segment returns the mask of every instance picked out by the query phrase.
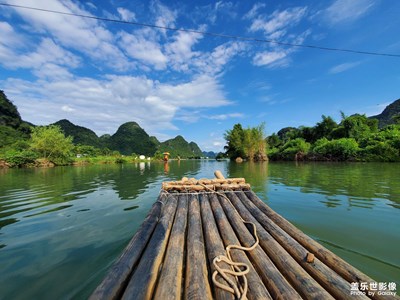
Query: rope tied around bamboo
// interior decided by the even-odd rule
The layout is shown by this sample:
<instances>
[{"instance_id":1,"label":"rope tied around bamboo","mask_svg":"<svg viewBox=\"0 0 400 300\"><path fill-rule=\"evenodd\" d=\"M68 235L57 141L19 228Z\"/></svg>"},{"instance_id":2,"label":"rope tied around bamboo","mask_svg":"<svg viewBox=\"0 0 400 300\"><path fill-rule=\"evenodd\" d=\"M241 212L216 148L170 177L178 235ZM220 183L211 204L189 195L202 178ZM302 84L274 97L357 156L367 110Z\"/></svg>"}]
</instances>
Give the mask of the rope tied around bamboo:
<instances>
[{"instance_id":1,"label":"rope tied around bamboo","mask_svg":"<svg viewBox=\"0 0 400 300\"><path fill-rule=\"evenodd\" d=\"M196 191L211 192L219 195L224 198L230 203L231 207L236 213L244 224L250 224L253 229L253 235L255 239L255 243L250 247L245 247L241 245L228 245L225 249L226 255L218 255L213 259L213 263L215 270L212 276L212 280L215 286L231 293L238 299L247 299L248 283L246 275L250 272L250 268L246 263L236 262L232 259L231 250L236 249L244 251L250 251L256 248L259 243L256 227L254 223L243 220L238 212L227 196L220 191L250 190L250 185L246 183L244 178L225 178L219 170L214 172L216 179L197 179L184 177L179 181L162 182L162 190L166 192L191 192ZM217 263L226 262L231 268L227 269L221 268ZM216 279L219 274L228 284L221 283ZM229 278L228 274L232 275L236 280L234 281ZM242 278L242 284L239 279Z\"/></svg>"},{"instance_id":2,"label":"rope tied around bamboo","mask_svg":"<svg viewBox=\"0 0 400 300\"><path fill-rule=\"evenodd\" d=\"M253 228L253 235L256 239L256 242L250 247L244 247L240 245L228 245L226 248L226 255L220 255L214 258L213 263L216 270L213 274L212 277L213 282L216 286L233 294L239 299L247 299L248 284L246 274L248 274L250 270L249 266L245 263L235 262L232 258L230 253L231 249L236 249L246 251L250 251L257 247L259 243L259 239L257 233L255 224L251 222L247 222L242 219L243 223L251 224ZM222 261L226 263L231 266L231 269L224 269L219 267L218 263L223 262ZM221 283L217 280L218 273L229 285ZM236 282L231 281L227 275L228 274L235 276ZM242 277L243 281L241 285L238 277ZM242 266L245 269L241 269Z\"/></svg>"}]
</instances>

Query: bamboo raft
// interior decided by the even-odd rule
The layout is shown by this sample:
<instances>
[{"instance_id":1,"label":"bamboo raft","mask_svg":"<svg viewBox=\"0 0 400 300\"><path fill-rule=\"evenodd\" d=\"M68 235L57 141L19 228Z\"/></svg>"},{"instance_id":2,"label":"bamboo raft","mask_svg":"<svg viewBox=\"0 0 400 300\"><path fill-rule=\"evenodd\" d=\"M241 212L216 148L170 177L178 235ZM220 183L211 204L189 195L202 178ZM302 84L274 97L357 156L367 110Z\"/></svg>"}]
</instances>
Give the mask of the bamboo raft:
<instances>
[{"instance_id":1,"label":"bamboo raft","mask_svg":"<svg viewBox=\"0 0 400 300\"><path fill-rule=\"evenodd\" d=\"M159 196L146 218L120 257L113 265L104 279L92 294L90 299L283 299L400 299L394 296L368 295L366 290L351 294L355 283L370 282L374 281L303 233L281 216L276 213L257 197L243 178L225 179L220 172L216 171L216 179L202 179L198 180L184 178L180 181L164 182ZM230 251L233 262L240 263L239 272L247 269L248 273L241 277L232 275L232 267L224 260L216 259L227 255L226 248L230 245L239 245L252 250L246 251L233 247ZM229 270L225 275L218 272L216 268ZM219 287L220 283L233 291Z\"/></svg>"}]
</instances>

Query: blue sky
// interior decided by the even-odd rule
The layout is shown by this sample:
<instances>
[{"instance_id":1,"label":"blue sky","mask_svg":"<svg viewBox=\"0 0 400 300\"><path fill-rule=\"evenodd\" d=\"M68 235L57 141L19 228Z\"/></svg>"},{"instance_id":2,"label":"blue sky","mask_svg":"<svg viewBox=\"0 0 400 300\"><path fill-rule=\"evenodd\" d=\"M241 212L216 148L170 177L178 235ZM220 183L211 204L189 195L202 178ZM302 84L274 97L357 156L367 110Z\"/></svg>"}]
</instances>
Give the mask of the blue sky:
<instances>
[{"instance_id":1,"label":"blue sky","mask_svg":"<svg viewBox=\"0 0 400 300\"><path fill-rule=\"evenodd\" d=\"M313 126L325 114L339 121L341 109L348 115L358 112L372 115L380 113L386 105L400 97L400 58L368 55L281 46L276 44L244 41L195 33L128 25L9 7L0 6L0 87L17 106L24 120L40 125L46 125L65 118L76 124L90 128L98 134L113 134L122 123L135 120L150 134L162 140L182 135L189 141L196 141L203 150L221 151L225 143L223 137L224 132L238 122L245 127L266 123L266 133L271 134L286 126ZM265 1L83 1L61 0L4 0L3 3L21 5L71 13L179 28L318 46L400 54L400 1L389 0Z\"/></svg>"}]
</instances>

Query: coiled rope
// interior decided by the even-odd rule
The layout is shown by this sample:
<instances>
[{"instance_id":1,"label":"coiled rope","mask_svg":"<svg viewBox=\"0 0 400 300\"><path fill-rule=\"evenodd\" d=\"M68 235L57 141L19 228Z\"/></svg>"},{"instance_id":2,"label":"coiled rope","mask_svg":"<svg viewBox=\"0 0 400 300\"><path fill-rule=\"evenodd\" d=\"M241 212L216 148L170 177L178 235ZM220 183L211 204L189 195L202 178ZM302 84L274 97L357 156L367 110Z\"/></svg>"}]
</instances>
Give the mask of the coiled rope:
<instances>
[{"instance_id":1,"label":"coiled rope","mask_svg":"<svg viewBox=\"0 0 400 300\"><path fill-rule=\"evenodd\" d=\"M247 299L248 284L246 274L248 274L250 270L249 264L238 262L236 262L232 259L231 252L232 249L236 249L246 251L250 251L256 248L259 243L259 239L257 233L256 225L252 222L245 221L241 216L237 210L228 197L224 194L210 189L212 192L217 194L228 200L233 209L239 217L244 224L251 224L253 228L253 235L256 240L254 244L250 247L246 247L239 245L228 245L225 249L227 255L222 255L216 256L213 260L213 264L215 268L212 277L213 283L218 287L222 289L235 295L237 298L242 300ZM227 269L221 268L217 263L224 262L231 266L231 269ZM218 273L229 285L222 283L217 280ZM236 283L229 278L228 273L236 278ZM240 276L243 282L241 285L239 278ZM203 186L209 189L204 184Z\"/></svg>"}]
</instances>

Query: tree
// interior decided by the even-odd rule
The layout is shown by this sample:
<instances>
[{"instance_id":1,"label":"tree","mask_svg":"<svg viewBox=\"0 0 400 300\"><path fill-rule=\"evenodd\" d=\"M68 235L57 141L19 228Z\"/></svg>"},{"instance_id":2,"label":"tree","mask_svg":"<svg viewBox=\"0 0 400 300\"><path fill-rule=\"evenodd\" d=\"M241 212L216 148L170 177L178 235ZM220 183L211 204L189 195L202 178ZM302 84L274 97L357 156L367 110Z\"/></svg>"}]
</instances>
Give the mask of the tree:
<instances>
[{"instance_id":1,"label":"tree","mask_svg":"<svg viewBox=\"0 0 400 300\"><path fill-rule=\"evenodd\" d=\"M370 119L366 117L366 115L355 114L343 120L341 124L344 127L345 137L349 138L353 138L357 141L366 136L370 135L370 134L378 131L378 119Z\"/></svg>"},{"instance_id":2,"label":"tree","mask_svg":"<svg viewBox=\"0 0 400 300\"><path fill-rule=\"evenodd\" d=\"M235 124L232 130L227 130L224 136L227 141L226 153L231 159L235 159L238 157L246 158L250 160L267 160L266 149L267 144L264 132L265 125L263 122L261 125L251 128L243 129L241 124Z\"/></svg>"},{"instance_id":3,"label":"tree","mask_svg":"<svg viewBox=\"0 0 400 300\"><path fill-rule=\"evenodd\" d=\"M310 141L313 142L323 137L327 137L329 138L333 130L338 126L336 122L329 116L322 115L322 121L318 122L314 128L314 133L313 140Z\"/></svg>"},{"instance_id":4,"label":"tree","mask_svg":"<svg viewBox=\"0 0 400 300\"><path fill-rule=\"evenodd\" d=\"M31 149L35 151L42 157L52 161L57 164L63 164L67 162L71 152L73 150L74 146L72 142L72 137L65 137L59 126L51 125L49 126L39 126L32 129L31 139L30 144Z\"/></svg>"},{"instance_id":5,"label":"tree","mask_svg":"<svg viewBox=\"0 0 400 300\"><path fill-rule=\"evenodd\" d=\"M244 145L245 153L248 159L252 161L252 160L261 161L267 160L266 149L266 140L264 132L265 130L265 123L263 123L258 126L252 128L248 128L244 130Z\"/></svg>"},{"instance_id":6,"label":"tree","mask_svg":"<svg viewBox=\"0 0 400 300\"><path fill-rule=\"evenodd\" d=\"M279 137L276 133L273 133L272 135L267 138L267 143L270 148L274 148L279 146L283 143L282 142Z\"/></svg>"},{"instance_id":7,"label":"tree","mask_svg":"<svg viewBox=\"0 0 400 300\"><path fill-rule=\"evenodd\" d=\"M235 159L238 157L245 157L244 148L244 131L241 124L237 123L239 124L235 124L232 130L227 130L225 134L224 133L224 137L227 142L227 146L225 146L226 153L231 159Z\"/></svg>"}]
</instances>

